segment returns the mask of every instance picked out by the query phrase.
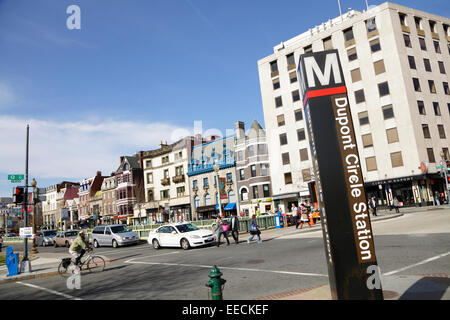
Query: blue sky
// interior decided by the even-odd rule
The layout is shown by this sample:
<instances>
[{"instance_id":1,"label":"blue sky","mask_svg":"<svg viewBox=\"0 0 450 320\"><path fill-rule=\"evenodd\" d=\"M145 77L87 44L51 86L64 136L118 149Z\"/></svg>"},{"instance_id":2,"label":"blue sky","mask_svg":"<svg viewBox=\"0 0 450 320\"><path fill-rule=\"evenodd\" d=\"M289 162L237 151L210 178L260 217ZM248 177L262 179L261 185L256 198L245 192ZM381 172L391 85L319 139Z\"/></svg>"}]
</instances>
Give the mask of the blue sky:
<instances>
[{"instance_id":1,"label":"blue sky","mask_svg":"<svg viewBox=\"0 0 450 320\"><path fill-rule=\"evenodd\" d=\"M222 131L233 128L235 120L245 121L248 127L255 118L264 127L257 67L257 60L271 54L274 46L338 15L337 0L312 1L288 0L273 1L257 0L167 0L163 1L143 0L0 0L0 189L0 196L9 196L13 185L7 181L7 173L24 173L25 159L25 127L30 122L30 178L35 177L41 187L66 179L77 180L94 175L98 169L107 175L119 166L119 156L157 147L160 140L172 141L174 132L182 133L192 130L195 121L202 121L203 130L216 128ZM450 8L447 0L415 1L396 1L396 3L448 17ZM81 30L70 30L66 28L67 6L77 4L81 10ZM341 0L344 13L350 7L357 10L365 10L365 0ZM384 1L369 1L369 5L377 5Z\"/></svg>"}]
</instances>

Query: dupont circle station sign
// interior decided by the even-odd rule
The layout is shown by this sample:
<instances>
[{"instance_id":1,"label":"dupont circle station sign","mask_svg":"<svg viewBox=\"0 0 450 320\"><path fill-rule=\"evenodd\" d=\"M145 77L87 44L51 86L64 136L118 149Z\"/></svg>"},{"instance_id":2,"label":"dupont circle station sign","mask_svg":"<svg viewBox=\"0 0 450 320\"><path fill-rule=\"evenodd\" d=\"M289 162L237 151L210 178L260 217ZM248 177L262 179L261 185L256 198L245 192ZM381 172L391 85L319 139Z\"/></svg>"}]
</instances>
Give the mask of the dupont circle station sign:
<instances>
[{"instance_id":1,"label":"dupont circle station sign","mask_svg":"<svg viewBox=\"0 0 450 320\"><path fill-rule=\"evenodd\" d=\"M322 220L322 226L332 299L383 300L379 271L375 251L371 225L355 134L344 78L337 49L319 52L311 52L301 55L298 70L300 84L303 94L303 103L305 118L310 139L310 146Z\"/></svg>"}]
</instances>

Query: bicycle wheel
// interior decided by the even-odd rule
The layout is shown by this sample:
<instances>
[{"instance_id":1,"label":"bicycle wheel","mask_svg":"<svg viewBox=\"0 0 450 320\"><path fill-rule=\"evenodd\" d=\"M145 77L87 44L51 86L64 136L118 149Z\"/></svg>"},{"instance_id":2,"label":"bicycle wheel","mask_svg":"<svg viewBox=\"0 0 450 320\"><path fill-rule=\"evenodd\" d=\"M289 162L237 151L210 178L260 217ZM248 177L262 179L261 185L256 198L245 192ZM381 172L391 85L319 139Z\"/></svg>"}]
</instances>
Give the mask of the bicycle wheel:
<instances>
[{"instance_id":1,"label":"bicycle wheel","mask_svg":"<svg viewBox=\"0 0 450 320\"><path fill-rule=\"evenodd\" d=\"M72 273L73 272L69 270L70 265L71 266L73 266L73 264L72 262L68 265L65 267L64 266L63 261L61 261L58 267L58 273L63 277L69 277Z\"/></svg>"},{"instance_id":2,"label":"bicycle wheel","mask_svg":"<svg viewBox=\"0 0 450 320\"><path fill-rule=\"evenodd\" d=\"M92 256L89 260L87 264L87 269L91 272L101 272L104 270L105 266L105 262L103 258L99 256Z\"/></svg>"}]
</instances>

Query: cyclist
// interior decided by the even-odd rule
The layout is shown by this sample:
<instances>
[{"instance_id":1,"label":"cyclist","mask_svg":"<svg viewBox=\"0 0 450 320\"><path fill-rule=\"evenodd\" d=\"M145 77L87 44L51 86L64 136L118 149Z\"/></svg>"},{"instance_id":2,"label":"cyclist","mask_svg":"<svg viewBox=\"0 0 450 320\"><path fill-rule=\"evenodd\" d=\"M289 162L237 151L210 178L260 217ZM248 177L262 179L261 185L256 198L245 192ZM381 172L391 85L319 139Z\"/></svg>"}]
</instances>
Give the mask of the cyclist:
<instances>
[{"instance_id":1,"label":"cyclist","mask_svg":"<svg viewBox=\"0 0 450 320\"><path fill-rule=\"evenodd\" d=\"M72 261L77 265L78 265L82 257L86 251L91 249L90 248L89 243L85 236L85 234L83 230L81 230L78 234L77 238L73 241L69 249L69 252L72 256Z\"/></svg>"}]
</instances>

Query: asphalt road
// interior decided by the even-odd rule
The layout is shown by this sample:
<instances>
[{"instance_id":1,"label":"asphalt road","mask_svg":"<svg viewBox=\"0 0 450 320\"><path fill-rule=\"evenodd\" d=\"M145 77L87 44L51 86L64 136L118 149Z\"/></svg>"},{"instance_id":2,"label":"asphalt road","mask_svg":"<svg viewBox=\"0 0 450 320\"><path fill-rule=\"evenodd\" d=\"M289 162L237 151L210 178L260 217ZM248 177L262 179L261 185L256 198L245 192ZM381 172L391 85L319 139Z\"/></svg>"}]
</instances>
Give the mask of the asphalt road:
<instances>
[{"instance_id":1,"label":"asphalt road","mask_svg":"<svg viewBox=\"0 0 450 320\"><path fill-rule=\"evenodd\" d=\"M99 248L95 252L113 260L101 274L82 274L80 290L71 290L67 288L65 280L59 276L0 285L0 299L66 299L71 298L90 299L132 299L205 300L209 298L209 289L205 286L211 265L215 264L222 270L223 278L227 280L224 291L224 299L249 300L296 290L316 287L328 284L327 268L321 231L308 233L290 235L274 238L266 237L263 231L263 243L245 243L247 235L241 235L241 244L235 245L233 240L229 246L197 248L186 251L179 249L165 249L155 250L146 244L115 249L111 248ZM450 234L450 210L437 210L433 211L411 213L398 218L373 223L375 246L378 261L382 274L405 275L441 274L448 275L450 271L450 254L442 255L449 252ZM67 248L40 248L41 252L67 252ZM430 261L426 260L438 256Z\"/></svg>"}]
</instances>

